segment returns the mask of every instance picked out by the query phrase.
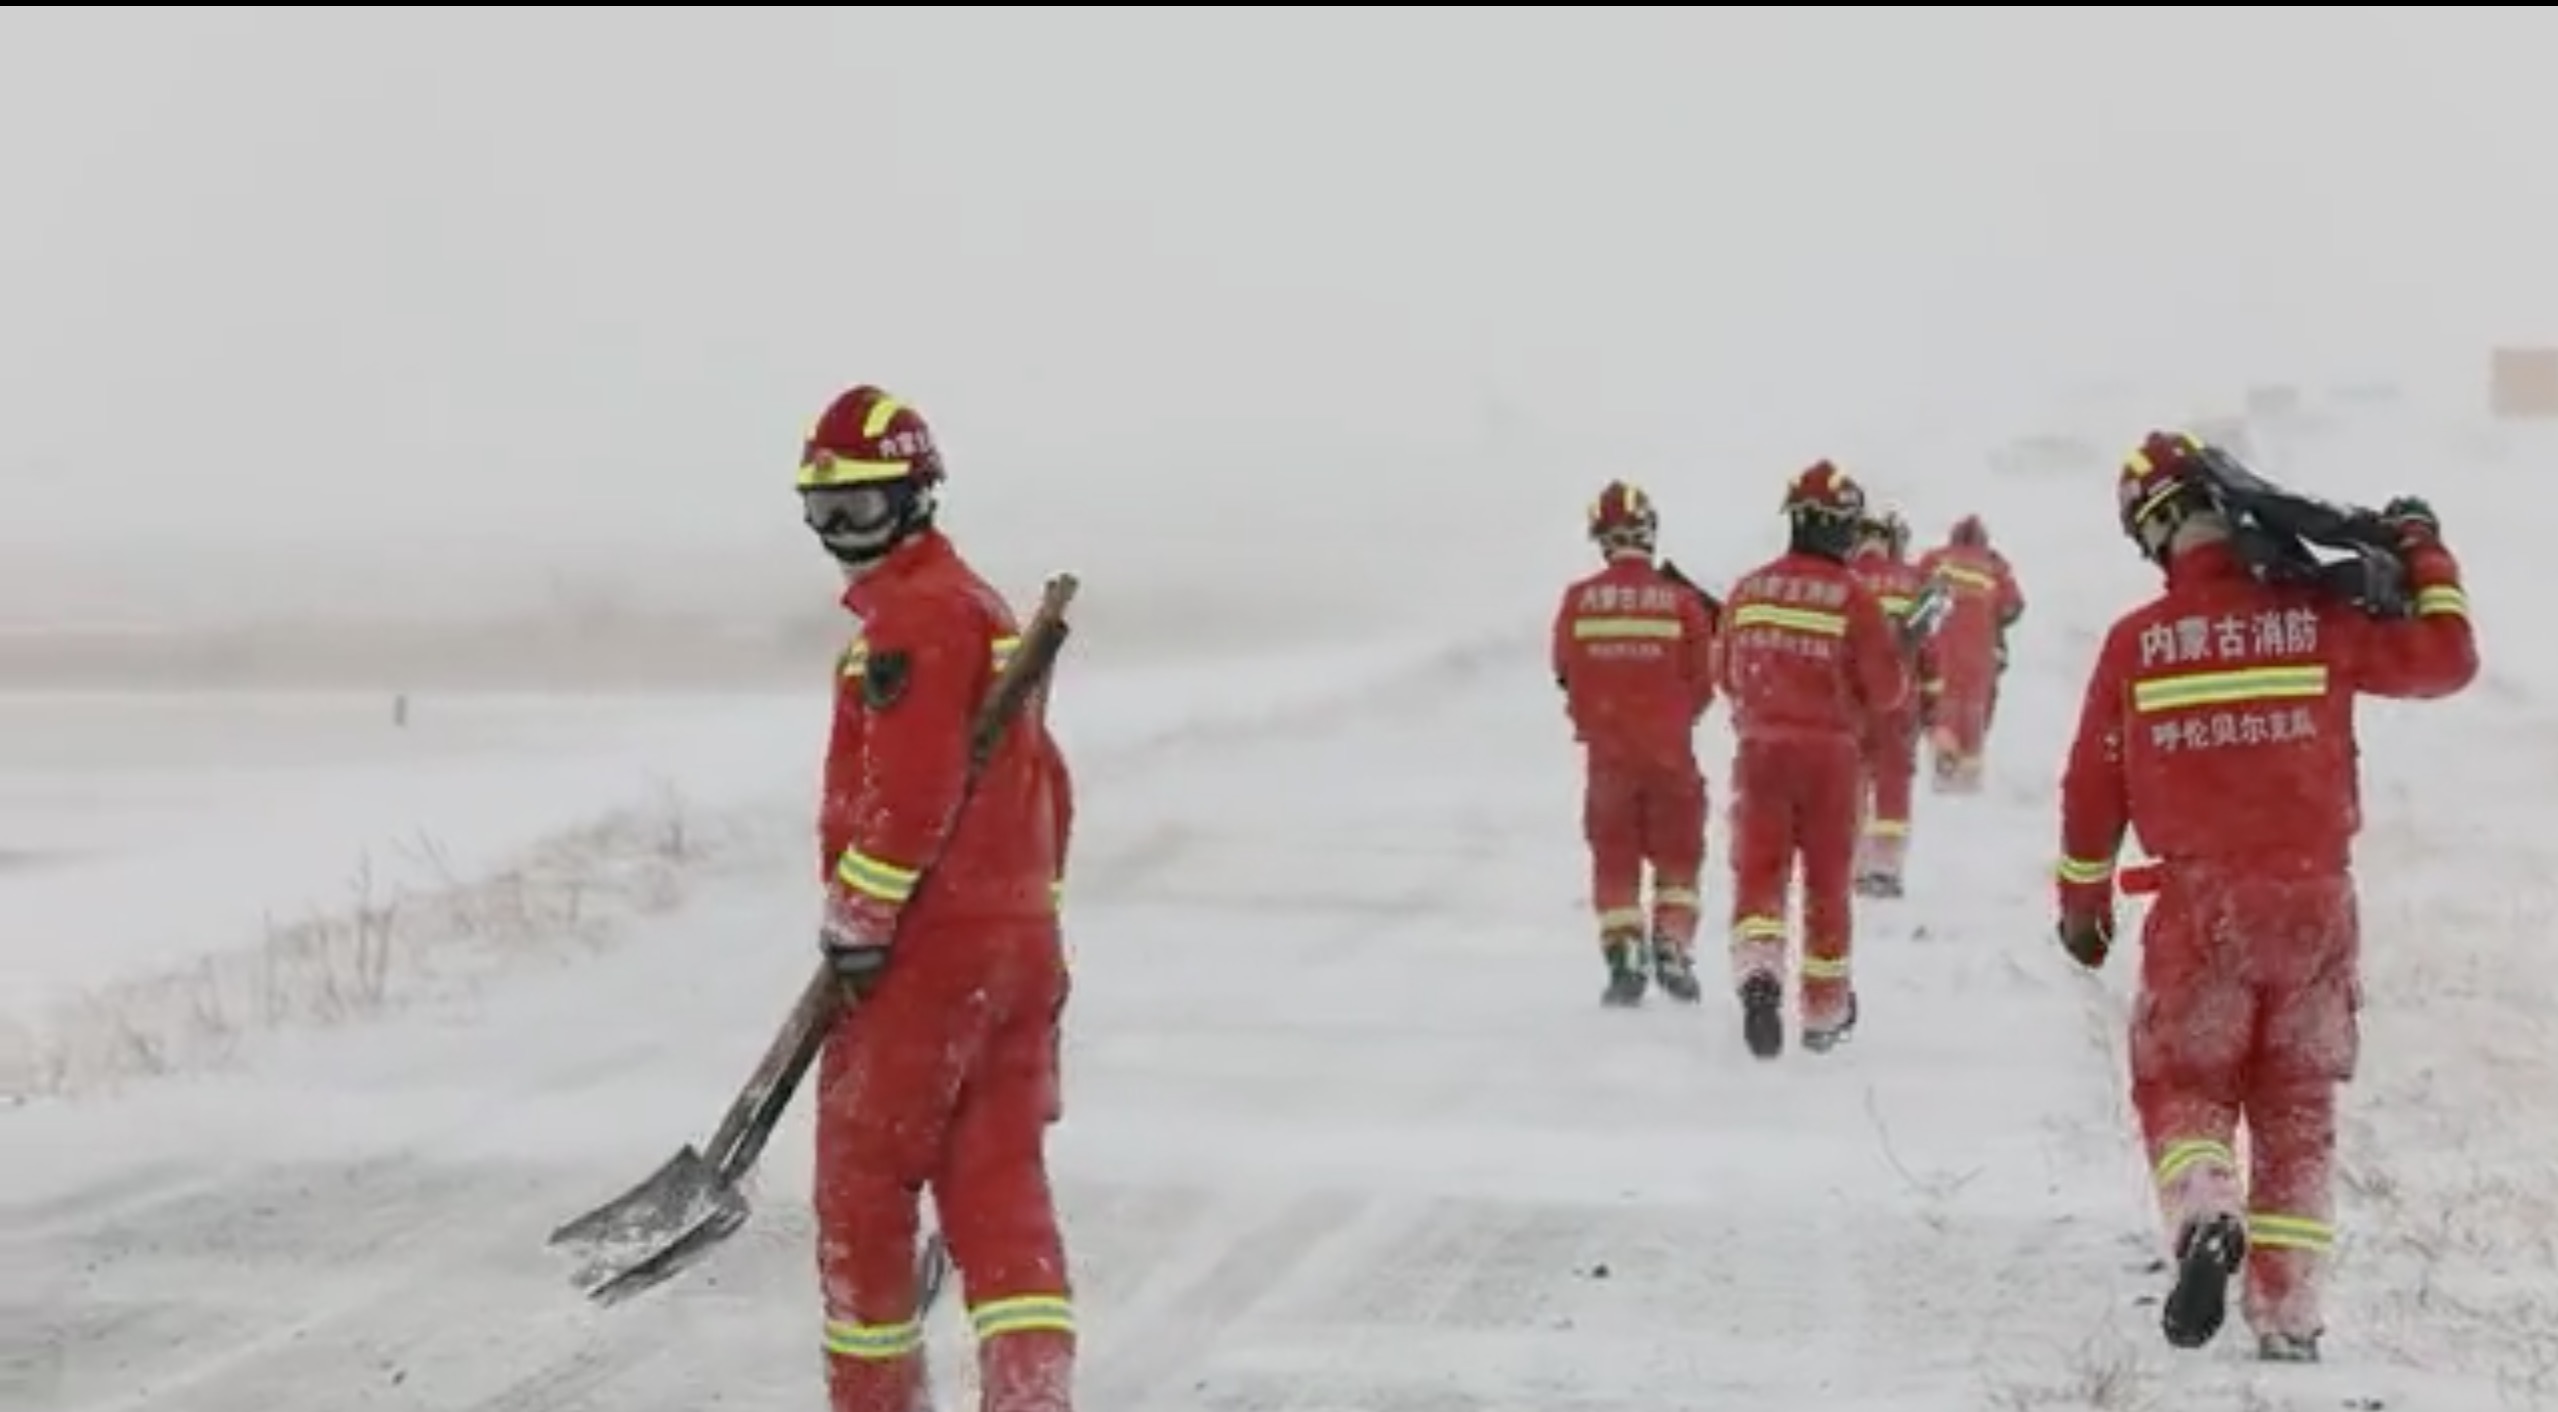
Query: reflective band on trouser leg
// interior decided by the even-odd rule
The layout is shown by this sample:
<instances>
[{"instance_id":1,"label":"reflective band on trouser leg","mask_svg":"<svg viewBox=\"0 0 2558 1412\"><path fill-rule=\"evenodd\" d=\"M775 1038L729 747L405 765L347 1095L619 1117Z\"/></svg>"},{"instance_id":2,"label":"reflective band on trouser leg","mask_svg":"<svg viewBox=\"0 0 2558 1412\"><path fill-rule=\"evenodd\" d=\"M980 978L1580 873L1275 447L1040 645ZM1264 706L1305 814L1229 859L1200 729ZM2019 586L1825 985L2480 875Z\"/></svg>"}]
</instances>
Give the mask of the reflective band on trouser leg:
<instances>
[{"instance_id":1,"label":"reflective band on trouser leg","mask_svg":"<svg viewBox=\"0 0 2558 1412\"><path fill-rule=\"evenodd\" d=\"M1810 951L1807 938L1807 948L1801 962L1801 985L1799 997L1802 1023L1809 1029L1827 1030L1846 1022L1849 1012L1851 968L1848 958L1817 955Z\"/></svg>"},{"instance_id":2,"label":"reflective band on trouser leg","mask_svg":"<svg viewBox=\"0 0 2558 1412\"><path fill-rule=\"evenodd\" d=\"M2246 1271L2246 1302L2248 1322L2259 1330L2314 1336L2323 1324L2320 1293L2321 1273L2333 1252L2336 1231L2327 1221L2313 1217L2255 1210L2245 1218L2250 1251Z\"/></svg>"},{"instance_id":3,"label":"reflective band on trouser leg","mask_svg":"<svg viewBox=\"0 0 2558 1412\"><path fill-rule=\"evenodd\" d=\"M1641 907L1611 907L1598 910L1596 916L1603 940L1612 939L1619 934L1627 932L1640 932L1645 924L1645 915Z\"/></svg>"},{"instance_id":4,"label":"reflective band on trouser leg","mask_svg":"<svg viewBox=\"0 0 2558 1412\"><path fill-rule=\"evenodd\" d=\"M2329 1253L2334 1247L2335 1229L2330 1223L2312 1218L2267 1212L2254 1212L2247 1216L2247 1230L2251 1246L2260 1249L2296 1250L2319 1254Z\"/></svg>"},{"instance_id":5,"label":"reflective band on trouser leg","mask_svg":"<svg viewBox=\"0 0 2558 1412\"><path fill-rule=\"evenodd\" d=\"M2176 1139L2163 1143L2153 1169L2154 1184L2171 1239L2194 1220L2231 1211L2237 1205L2238 1185L2236 1157L2227 1143L2212 1139Z\"/></svg>"},{"instance_id":6,"label":"reflective band on trouser leg","mask_svg":"<svg viewBox=\"0 0 2558 1412\"><path fill-rule=\"evenodd\" d=\"M982 1343L1001 1335L1029 1333L1074 1334L1075 1322L1071 1299L1061 1295L1024 1295L993 1300L970 1307L970 1317L976 1338Z\"/></svg>"},{"instance_id":7,"label":"reflective band on trouser leg","mask_svg":"<svg viewBox=\"0 0 2558 1412\"><path fill-rule=\"evenodd\" d=\"M1730 948L1736 982L1756 974L1780 976L1784 968L1788 928L1783 916L1747 915L1736 920L1732 928Z\"/></svg>"},{"instance_id":8,"label":"reflective band on trouser leg","mask_svg":"<svg viewBox=\"0 0 2558 1412\"><path fill-rule=\"evenodd\" d=\"M924 1346L924 1334L920 1321L915 1320L878 1324L828 1320L824 1327L824 1344L828 1354L869 1362L887 1361L919 1354Z\"/></svg>"},{"instance_id":9,"label":"reflective band on trouser leg","mask_svg":"<svg viewBox=\"0 0 2558 1412\"><path fill-rule=\"evenodd\" d=\"M838 860L836 880L851 891L892 904L902 904L910 898L920 878L920 871L900 866L871 856L848 847Z\"/></svg>"},{"instance_id":10,"label":"reflective band on trouser leg","mask_svg":"<svg viewBox=\"0 0 2558 1412\"><path fill-rule=\"evenodd\" d=\"M1851 963L1845 958L1831 958L1807 955L1802 962L1802 976L1807 981L1845 982L1851 978Z\"/></svg>"}]
</instances>

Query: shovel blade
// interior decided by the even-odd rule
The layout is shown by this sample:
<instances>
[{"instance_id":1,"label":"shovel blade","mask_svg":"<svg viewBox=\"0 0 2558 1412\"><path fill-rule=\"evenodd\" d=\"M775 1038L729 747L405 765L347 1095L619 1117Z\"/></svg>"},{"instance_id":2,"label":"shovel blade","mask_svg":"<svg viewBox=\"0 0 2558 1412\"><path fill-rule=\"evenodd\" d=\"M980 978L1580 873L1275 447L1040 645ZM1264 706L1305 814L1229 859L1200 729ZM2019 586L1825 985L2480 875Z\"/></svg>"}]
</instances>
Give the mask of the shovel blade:
<instances>
[{"instance_id":1,"label":"shovel blade","mask_svg":"<svg viewBox=\"0 0 2558 1412\"><path fill-rule=\"evenodd\" d=\"M615 1305L690 1268L745 1223L751 1213L747 1203L733 1188L722 1188L715 1199L664 1241L647 1248L627 1248L613 1257L600 1257L581 1266L575 1283L598 1305Z\"/></svg>"},{"instance_id":2,"label":"shovel blade","mask_svg":"<svg viewBox=\"0 0 2558 1412\"><path fill-rule=\"evenodd\" d=\"M746 1200L698 1150L687 1145L647 1178L620 1196L558 1227L548 1242L575 1260L574 1284L600 1302L613 1303L678 1273L743 1224L750 1212Z\"/></svg>"}]
</instances>

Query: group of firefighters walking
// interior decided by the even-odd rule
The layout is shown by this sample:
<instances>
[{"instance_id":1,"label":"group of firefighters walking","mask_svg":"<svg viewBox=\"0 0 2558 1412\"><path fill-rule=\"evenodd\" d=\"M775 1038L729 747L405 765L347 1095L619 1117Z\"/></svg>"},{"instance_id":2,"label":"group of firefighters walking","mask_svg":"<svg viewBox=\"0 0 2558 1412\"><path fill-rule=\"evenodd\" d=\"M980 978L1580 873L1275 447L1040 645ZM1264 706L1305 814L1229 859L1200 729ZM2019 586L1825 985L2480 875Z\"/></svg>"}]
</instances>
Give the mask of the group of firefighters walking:
<instances>
[{"instance_id":1,"label":"group of firefighters walking","mask_svg":"<svg viewBox=\"0 0 2558 1412\"><path fill-rule=\"evenodd\" d=\"M1025 628L938 528L941 452L915 409L867 384L835 398L803 443L797 484L806 525L841 569L852 640L839 659L815 859L825 904L815 940L843 995L816 1082L816 1198L831 1412L912 1412L930 1405L915 1254L921 1193L930 1190L978 1343L980 1405L989 1412L1070 1412L1076 1317L1043 1144L1062 1111L1057 1053L1068 988L1058 912L1075 815L1072 782L1037 689L1017 696ZM2232 1278L2265 1358L2317 1357L2319 1270L2329 1238L2336 1091L2356 1063L2357 937L2347 847L2357 827L2353 697L2446 697L2478 671L2459 571L2425 502L2402 497L2361 526L2401 589L2390 612L2257 572L2214 485L2227 464L2194 437L2157 432L2125 459L2115 484L2120 529L2164 574L2164 592L2115 623L2092 671L2062 787L2059 950L2092 971L2112 949L2117 855L2134 833L2158 864L2131 1047L2132 1089L2177 1267L2161 1318L2170 1342L2193 1347L2217 1333ZM1977 791L2023 594L1976 515L1913 559L1907 524L1825 460L1785 485L1786 549L1713 595L1659 556L1659 515L1641 488L1613 482L1590 507L1587 531L1605 562L1566 590L1553 624L1551 667L1587 760L1584 823L1608 1004L1703 997L1696 962L1708 799L1692 733L1718 697L1730 708L1731 981L1752 1053L1781 1054L1790 961L1803 1048L1829 1051L1858 1023L1851 959L1855 900L1900 897L1920 754L1945 794ZM1005 699L1023 703L998 736L978 719ZM1802 926L1788 920L1799 865Z\"/></svg>"}]
</instances>

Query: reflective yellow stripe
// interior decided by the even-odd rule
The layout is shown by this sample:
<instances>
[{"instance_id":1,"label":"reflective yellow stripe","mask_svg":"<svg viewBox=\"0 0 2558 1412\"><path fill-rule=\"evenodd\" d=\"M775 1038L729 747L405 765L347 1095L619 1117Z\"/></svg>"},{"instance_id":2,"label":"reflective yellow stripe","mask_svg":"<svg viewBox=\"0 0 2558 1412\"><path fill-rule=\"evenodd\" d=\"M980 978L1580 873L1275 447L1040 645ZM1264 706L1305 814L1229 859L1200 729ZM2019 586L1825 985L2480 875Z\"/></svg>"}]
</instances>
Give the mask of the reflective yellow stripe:
<instances>
[{"instance_id":1,"label":"reflective yellow stripe","mask_svg":"<svg viewBox=\"0 0 2558 1412\"><path fill-rule=\"evenodd\" d=\"M1807 980L1847 980L1850 975L1850 962L1845 958L1834 959L1807 955L1802 958L1801 967L1802 977Z\"/></svg>"},{"instance_id":2,"label":"reflective yellow stripe","mask_svg":"<svg viewBox=\"0 0 2558 1412\"><path fill-rule=\"evenodd\" d=\"M1987 591L1996 589L1998 580L1994 575L1977 570L1953 565L1939 565L1934 574L1959 587L1976 591Z\"/></svg>"},{"instance_id":3,"label":"reflective yellow stripe","mask_svg":"<svg viewBox=\"0 0 2558 1412\"><path fill-rule=\"evenodd\" d=\"M848 847L840 857L836 871L836 880L849 889L892 904L902 903L910 897L921 877L918 870L889 863Z\"/></svg>"},{"instance_id":4,"label":"reflective yellow stripe","mask_svg":"<svg viewBox=\"0 0 2558 1412\"><path fill-rule=\"evenodd\" d=\"M839 487L902 478L911 470L910 460L859 460L827 454L821 454L801 464L798 475L799 489ZM861 434L864 439L874 441L885 434L892 420L905 407L898 399L882 396L875 401L866 414Z\"/></svg>"},{"instance_id":5,"label":"reflective yellow stripe","mask_svg":"<svg viewBox=\"0 0 2558 1412\"><path fill-rule=\"evenodd\" d=\"M1052 908L1061 908L1067 885L1062 877L1051 881L1049 893Z\"/></svg>"},{"instance_id":6,"label":"reflective yellow stripe","mask_svg":"<svg viewBox=\"0 0 2558 1412\"><path fill-rule=\"evenodd\" d=\"M1911 830L1908 821L1878 818L1867 820L1864 826L1864 835L1870 838L1893 838L1906 837Z\"/></svg>"},{"instance_id":7,"label":"reflective yellow stripe","mask_svg":"<svg viewBox=\"0 0 2558 1412\"><path fill-rule=\"evenodd\" d=\"M1735 920L1731 930L1731 940L1736 947L1772 941L1782 943L1787 939L1788 930L1785 918L1751 914Z\"/></svg>"},{"instance_id":8,"label":"reflective yellow stripe","mask_svg":"<svg viewBox=\"0 0 2558 1412\"><path fill-rule=\"evenodd\" d=\"M826 457L802 464L797 475L800 489L836 488L853 485L899 479L905 476L911 468L911 462L902 460L890 461L860 460L836 457Z\"/></svg>"},{"instance_id":9,"label":"reflective yellow stripe","mask_svg":"<svg viewBox=\"0 0 2558 1412\"><path fill-rule=\"evenodd\" d=\"M849 678L862 675L866 670L869 654L867 641L855 641L839 658L838 669L841 676ZM993 670L1001 672L1017 653L1022 640L1013 634L994 638L990 644L990 660Z\"/></svg>"},{"instance_id":10,"label":"reflective yellow stripe","mask_svg":"<svg viewBox=\"0 0 2558 1412\"><path fill-rule=\"evenodd\" d=\"M1075 1321L1071 1301L1064 1296L1030 1295L995 1300L972 1306L970 1316L975 1336L980 1342L1000 1335L1033 1332L1074 1333Z\"/></svg>"},{"instance_id":11,"label":"reflective yellow stripe","mask_svg":"<svg viewBox=\"0 0 2558 1412\"><path fill-rule=\"evenodd\" d=\"M1841 614L1762 603L1751 603L1741 607L1732 614L1733 627L1740 628L1759 626L1826 636L1843 637L1846 631L1846 618Z\"/></svg>"},{"instance_id":12,"label":"reflective yellow stripe","mask_svg":"<svg viewBox=\"0 0 2558 1412\"><path fill-rule=\"evenodd\" d=\"M1878 600L1886 614L1895 617L1905 617L1913 606L1914 600L1906 595L1881 595Z\"/></svg>"},{"instance_id":13,"label":"reflective yellow stripe","mask_svg":"<svg viewBox=\"0 0 2558 1412\"><path fill-rule=\"evenodd\" d=\"M2074 858L2065 856L2056 864L2055 873L2060 882L2072 884L2102 884L2110 881L2116 871L2112 861Z\"/></svg>"},{"instance_id":14,"label":"reflective yellow stripe","mask_svg":"<svg viewBox=\"0 0 2558 1412\"><path fill-rule=\"evenodd\" d=\"M1683 624L1674 618L1601 617L1574 620L1572 636L1577 640L1677 639L1683 636Z\"/></svg>"},{"instance_id":15,"label":"reflective yellow stripe","mask_svg":"<svg viewBox=\"0 0 2558 1412\"><path fill-rule=\"evenodd\" d=\"M2439 586L2420 590L2415 597L2415 610L2421 616L2467 616L2467 602L2464 589L2452 586Z\"/></svg>"},{"instance_id":16,"label":"reflective yellow stripe","mask_svg":"<svg viewBox=\"0 0 2558 1412\"><path fill-rule=\"evenodd\" d=\"M2326 1252L2333 1249L2336 1232L2331 1224L2316 1219L2273 1213L2251 1213L2247 1219L2247 1233L2251 1247Z\"/></svg>"},{"instance_id":17,"label":"reflective yellow stripe","mask_svg":"<svg viewBox=\"0 0 2558 1412\"><path fill-rule=\"evenodd\" d=\"M919 1320L877 1324L828 1320L824 1327L824 1347L829 1354L866 1361L885 1361L919 1354L924 1345L924 1330Z\"/></svg>"},{"instance_id":18,"label":"reflective yellow stripe","mask_svg":"<svg viewBox=\"0 0 2558 1412\"><path fill-rule=\"evenodd\" d=\"M1693 888L1675 887L1655 887L1654 902L1657 907L1675 907L1696 908L1702 900L1699 892Z\"/></svg>"},{"instance_id":19,"label":"reflective yellow stripe","mask_svg":"<svg viewBox=\"0 0 2558 1412\"><path fill-rule=\"evenodd\" d=\"M2170 1186L2197 1167L2206 1165L2219 1168L2223 1173L2234 1174L2236 1169L2235 1156L2225 1143L2206 1139L2186 1139L2167 1143L2154 1168L2154 1180L2161 1189Z\"/></svg>"},{"instance_id":20,"label":"reflective yellow stripe","mask_svg":"<svg viewBox=\"0 0 2558 1412\"><path fill-rule=\"evenodd\" d=\"M1612 932L1629 929L1640 929L1646 921L1645 913L1638 907L1600 909L1597 913L1598 924L1603 932Z\"/></svg>"},{"instance_id":21,"label":"reflective yellow stripe","mask_svg":"<svg viewBox=\"0 0 2558 1412\"><path fill-rule=\"evenodd\" d=\"M2133 688L2134 711L2143 714L2202 706L2219 706L2251 701L2322 698L2328 691L2328 669L2320 663L2179 674L2136 681Z\"/></svg>"}]
</instances>

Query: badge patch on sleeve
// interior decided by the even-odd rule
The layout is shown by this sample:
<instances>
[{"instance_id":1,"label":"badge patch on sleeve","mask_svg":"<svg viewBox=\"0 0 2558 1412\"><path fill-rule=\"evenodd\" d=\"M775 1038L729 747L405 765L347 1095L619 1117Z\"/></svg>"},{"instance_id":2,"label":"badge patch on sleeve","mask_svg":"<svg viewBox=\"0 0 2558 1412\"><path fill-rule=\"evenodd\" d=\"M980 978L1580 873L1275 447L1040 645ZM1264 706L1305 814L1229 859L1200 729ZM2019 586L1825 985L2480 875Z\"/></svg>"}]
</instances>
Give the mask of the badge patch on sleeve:
<instances>
[{"instance_id":1,"label":"badge patch on sleeve","mask_svg":"<svg viewBox=\"0 0 2558 1412\"><path fill-rule=\"evenodd\" d=\"M903 698L911 682L912 659L908 653L872 651L869 655L863 673L863 697L866 707L875 712L884 711Z\"/></svg>"}]
</instances>

